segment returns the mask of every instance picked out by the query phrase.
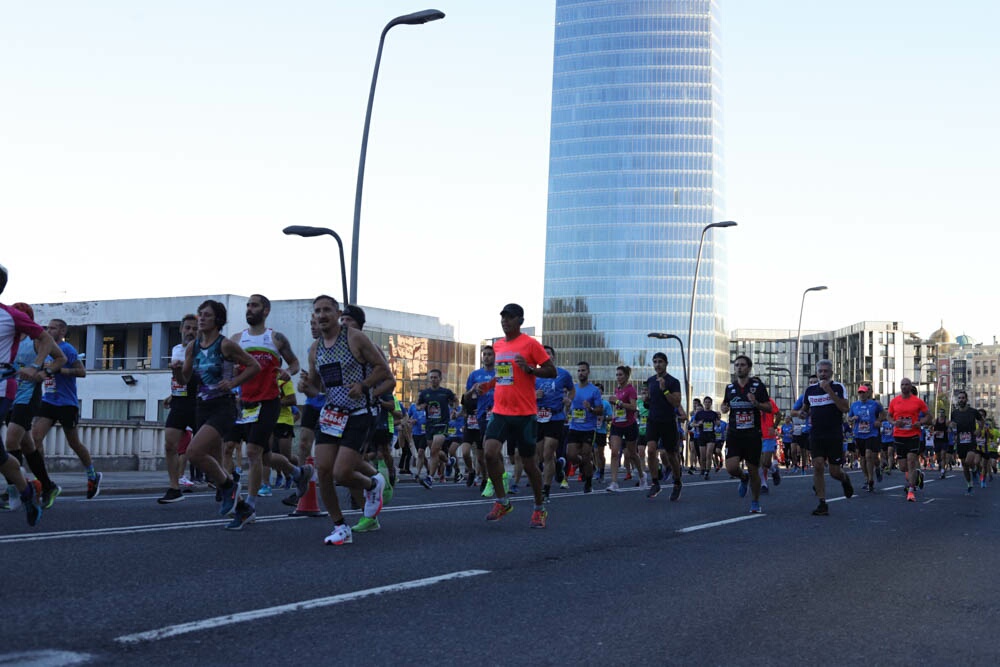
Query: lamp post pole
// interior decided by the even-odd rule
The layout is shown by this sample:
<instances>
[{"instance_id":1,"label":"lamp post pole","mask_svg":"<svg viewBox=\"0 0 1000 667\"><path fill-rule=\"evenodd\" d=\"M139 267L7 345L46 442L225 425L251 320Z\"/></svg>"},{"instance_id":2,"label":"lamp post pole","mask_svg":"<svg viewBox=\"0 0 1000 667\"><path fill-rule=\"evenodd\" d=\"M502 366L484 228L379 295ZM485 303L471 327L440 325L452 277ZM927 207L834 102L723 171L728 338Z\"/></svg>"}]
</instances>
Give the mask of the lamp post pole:
<instances>
[{"instance_id":1,"label":"lamp post pole","mask_svg":"<svg viewBox=\"0 0 1000 667\"><path fill-rule=\"evenodd\" d=\"M349 303L354 303L348 301L348 296L344 247L341 239L335 231L327 228L296 225L283 228L283 233L287 235L295 235L308 238L324 235L332 236L337 242L339 249L343 295L344 302L340 305L343 307Z\"/></svg>"},{"instance_id":2,"label":"lamp post pole","mask_svg":"<svg viewBox=\"0 0 1000 667\"><path fill-rule=\"evenodd\" d=\"M790 369L784 367L768 366L767 365L766 370L773 372L780 372L787 373L789 377L790 385L790 389L792 382L792 373ZM797 396L792 396L790 405L789 410L794 404L794 402L797 398Z\"/></svg>"},{"instance_id":3,"label":"lamp post pole","mask_svg":"<svg viewBox=\"0 0 1000 667\"><path fill-rule=\"evenodd\" d=\"M693 324L695 308L696 293L704 240L708 230L715 228L727 228L737 226L737 221L723 221L721 222L711 223L703 227L701 232L692 286L687 343L687 355L686 368L690 369L690 376L685 379L685 392L688 397L687 409L689 413L691 397L693 390Z\"/></svg>"},{"instance_id":4,"label":"lamp post pole","mask_svg":"<svg viewBox=\"0 0 1000 667\"><path fill-rule=\"evenodd\" d=\"M350 282L350 303L357 303L357 275L359 244L360 216L365 165L369 133L373 103L380 63L385 37L389 30L398 25L417 25L444 18L445 14L439 10L429 9L393 18L384 28L380 37L367 106L363 132L357 182L353 226L352 251Z\"/></svg>"},{"instance_id":5,"label":"lamp post pole","mask_svg":"<svg viewBox=\"0 0 1000 667\"><path fill-rule=\"evenodd\" d=\"M822 291L827 289L827 286L814 286L804 290L802 296L796 341L795 357L794 372L792 377L793 389L793 403L798 397L798 377L801 371L800 364L801 331L805 297L807 293L815 291Z\"/></svg>"}]
</instances>

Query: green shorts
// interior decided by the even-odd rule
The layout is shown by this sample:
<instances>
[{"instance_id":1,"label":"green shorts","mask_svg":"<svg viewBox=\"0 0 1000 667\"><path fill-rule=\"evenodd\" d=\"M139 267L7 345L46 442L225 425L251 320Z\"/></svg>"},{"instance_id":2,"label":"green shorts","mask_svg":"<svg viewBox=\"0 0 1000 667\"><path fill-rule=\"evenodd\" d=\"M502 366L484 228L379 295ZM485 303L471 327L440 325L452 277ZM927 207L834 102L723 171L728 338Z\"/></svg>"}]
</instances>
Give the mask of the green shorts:
<instances>
[{"instance_id":1,"label":"green shorts","mask_svg":"<svg viewBox=\"0 0 1000 667\"><path fill-rule=\"evenodd\" d=\"M522 458L534 457L536 450L536 415L514 416L501 415L494 412L493 417L488 423L484 437L484 441L495 440L508 443L508 452L516 447Z\"/></svg>"}]
</instances>

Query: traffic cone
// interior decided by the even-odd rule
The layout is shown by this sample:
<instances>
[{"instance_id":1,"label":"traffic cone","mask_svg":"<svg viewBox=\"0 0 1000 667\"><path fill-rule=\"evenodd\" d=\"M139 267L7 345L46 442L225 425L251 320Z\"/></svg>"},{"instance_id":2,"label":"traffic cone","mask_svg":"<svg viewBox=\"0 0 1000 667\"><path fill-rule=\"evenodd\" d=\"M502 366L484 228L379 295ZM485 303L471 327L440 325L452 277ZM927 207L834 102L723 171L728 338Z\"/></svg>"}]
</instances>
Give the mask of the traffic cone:
<instances>
[{"instance_id":1,"label":"traffic cone","mask_svg":"<svg viewBox=\"0 0 1000 667\"><path fill-rule=\"evenodd\" d=\"M308 490L304 496L299 499L295 510L289 513L289 516L323 517L329 514L325 511L319 509L316 488L316 474L315 469L309 483ZM308 465L314 465L314 459L309 456L306 461Z\"/></svg>"}]
</instances>

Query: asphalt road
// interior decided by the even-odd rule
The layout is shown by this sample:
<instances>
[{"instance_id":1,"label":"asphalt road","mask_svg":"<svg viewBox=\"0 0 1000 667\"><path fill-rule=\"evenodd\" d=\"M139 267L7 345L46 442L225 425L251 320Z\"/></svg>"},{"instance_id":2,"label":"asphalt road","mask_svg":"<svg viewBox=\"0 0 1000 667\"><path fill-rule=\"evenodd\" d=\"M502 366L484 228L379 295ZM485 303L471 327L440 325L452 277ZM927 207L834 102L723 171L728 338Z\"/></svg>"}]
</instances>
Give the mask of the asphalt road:
<instances>
[{"instance_id":1,"label":"asphalt road","mask_svg":"<svg viewBox=\"0 0 1000 667\"><path fill-rule=\"evenodd\" d=\"M981 632L1000 621L994 572L1000 539L1000 488L978 489L968 498L960 475L940 481L931 473L917 503L905 503L898 472L876 493L842 499L839 484L828 481L831 516L812 517L811 477L788 477L763 500L764 514L748 515L749 500L737 497L736 483L719 475L707 483L688 476L681 501L672 504L665 493L650 502L640 492L582 494L579 482L568 492L554 493L546 530L529 529L530 503L521 493L513 512L495 524L483 521L490 504L462 485L402 485L381 516L382 531L356 535L353 545L324 546L330 519L286 517L278 497L260 500L259 521L238 532L225 531L210 494L196 494L176 505L157 506L155 494L59 499L36 529L26 527L22 511L0 515L0 547L7 569L2 591L7 617L0 630L0 664L226 665L271 662L302 664L391 664L424 662L499 665L623 664L628 662L689 665L997 664L995 637Z\"/></svg>"}]
</instances>

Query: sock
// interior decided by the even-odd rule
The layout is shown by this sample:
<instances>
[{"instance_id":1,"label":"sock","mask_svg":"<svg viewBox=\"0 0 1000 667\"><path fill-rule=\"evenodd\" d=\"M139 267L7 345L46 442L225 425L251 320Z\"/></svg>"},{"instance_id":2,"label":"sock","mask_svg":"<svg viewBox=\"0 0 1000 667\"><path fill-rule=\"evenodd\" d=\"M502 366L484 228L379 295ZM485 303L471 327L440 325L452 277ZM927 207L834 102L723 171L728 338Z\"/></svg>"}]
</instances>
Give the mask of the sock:
<instances>
[{"instance_id":1,"label":"sock","mask_svg":"<svg viewBox=\"0 0 1000 667\"><path fill-rule=\"evenodd\" d=\"M38 480L42 482L43 488L52 488L54 485L50 478L49 478L42 453L37 449L24 457L25 458L32 473Z\"/></svg>"},{"instance_id":2,"label":"sock","mask_svg":"<svg viewBox=\"0 0 1000 667\"><path fill-rule=\"evenodd\" d=\"M25 460L22 450L18 449L17 450L9 451L7 452L12 456L14 456L18 460L19 464L23 465Z\"/></svg>"},{"instance_id":3,"label":"sock","mask_svg":"<svg viewBox=\"0 0 1000 667\"><path fill-rule=\"evenodd\" d=\"M86 470L87 479L92 480L96 479L96 472L93 465L88 466Z\"/></svg>"},{"instance_id":4,"label":"sock","mask_svg":"<svg viewBox=\"0 0 1000 667\"><path fill-rule=\"evenodd\" d=\"M542 505L534 505L533 508L534 511L542 511L544 510L544 506Z\"/></svg>"}]
</instances>

